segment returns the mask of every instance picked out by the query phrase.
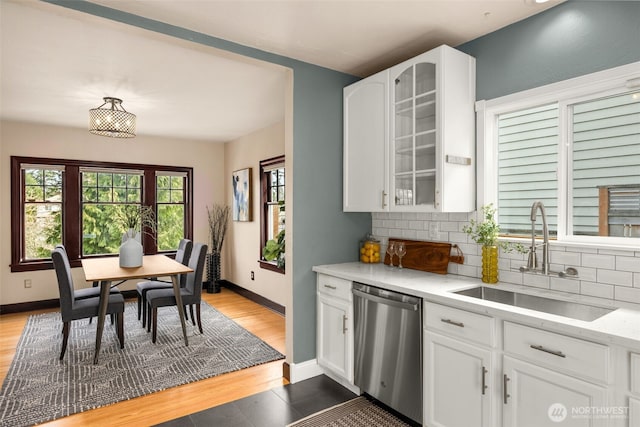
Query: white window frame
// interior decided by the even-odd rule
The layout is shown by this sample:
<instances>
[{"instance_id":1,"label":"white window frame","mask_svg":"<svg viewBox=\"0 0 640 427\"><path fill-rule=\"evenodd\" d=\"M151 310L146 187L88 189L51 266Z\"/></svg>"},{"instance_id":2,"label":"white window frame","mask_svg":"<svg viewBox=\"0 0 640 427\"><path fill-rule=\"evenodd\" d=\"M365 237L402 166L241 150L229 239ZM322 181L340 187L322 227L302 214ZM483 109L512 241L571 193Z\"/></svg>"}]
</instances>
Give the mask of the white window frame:
<instances>
[{"instance_id":1,"label":"white window frame","mask_svg":"<svg viewBox=\"0 0 640 427\"><path fill-rule=\"evenodd\" d=\"M570 198L571 186L569 185L567 163L571 155L570 138L571 127L567 119L571 105L584 100L613 95L637 89L640 94L640 61L630 64L511 94L490 100L483 100L476 102L477 129L477 209L491 202L497 206L498 195L497 164L498 137L497 130L497 120L499 115L541 105L557 103L559 110L559 142L560 146L558 164L558 220L557 241L569 245L627 248L640 246L640 238L593 236L577 236L567 234L572 220Z\"/></svg>"}]
</instances>

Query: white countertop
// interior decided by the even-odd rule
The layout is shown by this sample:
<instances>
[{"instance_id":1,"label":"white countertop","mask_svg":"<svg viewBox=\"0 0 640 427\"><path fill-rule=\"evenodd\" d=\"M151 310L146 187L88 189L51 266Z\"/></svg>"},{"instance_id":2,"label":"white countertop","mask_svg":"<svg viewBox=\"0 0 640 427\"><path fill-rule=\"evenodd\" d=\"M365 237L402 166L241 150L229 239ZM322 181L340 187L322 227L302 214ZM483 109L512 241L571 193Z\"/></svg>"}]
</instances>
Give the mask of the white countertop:
<instances>
[{"instance_id":1,"label":"white countertop","mask_svg":"<svg viewBox=\"0 0 640 427\"><path fill-rule=\"evenodd\" d=\"M625 346L636 351L640 351L640 305L562 292L508 284L484 284L478 279L449 274L443 275L408 269L393 269L383 264L368 264L354 262L349 263L314 266L312 271L420 297L427 300L512 321L602 342ZM616 308L616 310L590 322L584 321L456 294L451 292L481 285L488 286L511 291L604 307Z\"/></svg>"}]
</instances>

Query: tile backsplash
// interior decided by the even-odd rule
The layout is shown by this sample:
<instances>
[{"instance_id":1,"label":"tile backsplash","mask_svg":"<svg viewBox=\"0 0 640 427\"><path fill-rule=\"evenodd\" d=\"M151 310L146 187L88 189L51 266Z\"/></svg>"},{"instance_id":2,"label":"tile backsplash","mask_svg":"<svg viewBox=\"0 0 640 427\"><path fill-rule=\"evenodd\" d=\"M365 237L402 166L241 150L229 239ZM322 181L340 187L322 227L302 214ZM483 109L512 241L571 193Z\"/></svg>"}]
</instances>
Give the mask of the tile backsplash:
<instances>
[{"instance_id":1,"label":"tile backsplash","mask_svg":"<svg viewBox=\"0 0 640 427\"><path fill-rule=\"evenodd\" d=\"M552 242L550 249L550 266L552 271L561 271L571 267L578 269L578 278L565 278L520 272L518 267L526 265L526 254L501 252L499 260L499 278L500 282L537 287L628 302L640 303L640 249L614 250L589 246L569 246ZM465 260L463 265L449 263L449 274L481 278L481 246L472 241L462 229L476 213L472 213L372 213L372 233L382 241L385 251L388 237L393 237L409 239L448 242L457 244L464 253Z\"/></svg>"}]
</instances>

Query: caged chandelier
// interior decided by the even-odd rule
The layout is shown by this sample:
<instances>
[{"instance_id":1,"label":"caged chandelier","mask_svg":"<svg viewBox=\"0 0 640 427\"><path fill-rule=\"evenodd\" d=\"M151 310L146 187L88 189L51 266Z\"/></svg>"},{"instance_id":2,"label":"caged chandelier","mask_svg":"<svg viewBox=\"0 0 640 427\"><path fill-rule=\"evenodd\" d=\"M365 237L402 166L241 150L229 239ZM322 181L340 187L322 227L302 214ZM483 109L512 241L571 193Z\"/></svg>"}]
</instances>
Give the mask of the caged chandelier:
<instances>
[{"instance_id":1,"label":"caged chandelier","mask_svg":"<svg viewBox=\"0 0 640 427\"><path fill-rule=\"evenodd\" d=\"M89 131L94 134L99 135L116 138L131 138L135 137L136 127L136 116L123 109L121 99L110 97L103 97L104 102L100 107L89 110Z\"/></svg>"}]
</instances>

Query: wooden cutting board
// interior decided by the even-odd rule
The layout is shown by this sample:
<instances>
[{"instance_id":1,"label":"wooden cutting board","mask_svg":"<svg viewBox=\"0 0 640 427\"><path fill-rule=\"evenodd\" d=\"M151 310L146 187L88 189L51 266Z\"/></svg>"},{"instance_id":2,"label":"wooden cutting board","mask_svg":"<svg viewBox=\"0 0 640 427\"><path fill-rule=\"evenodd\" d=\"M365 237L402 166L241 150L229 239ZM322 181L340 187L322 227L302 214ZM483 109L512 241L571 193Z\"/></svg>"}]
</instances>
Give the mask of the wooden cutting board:
<instances>
[{"instance_id":1,"label":"wooden cutting board","mask_svg":"<svg viewBox=\"0 0 640 427\"><path fill-rule=\"evenodd\" d=\"M403 267L413 269L441 274L447 274L449 261L461 264L464 262L464 257L459 247L450 243L422 241L393 238L389 238L389 242L404 242L407 250L406 254L402 259ZM389 265L390 261L389 254L385 254L384 264ZM393 255L393 265L398 266L398 255ZM455 251L455 255L451 255L452 247Z\"/></svg>"}]
</instances>

